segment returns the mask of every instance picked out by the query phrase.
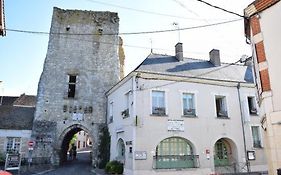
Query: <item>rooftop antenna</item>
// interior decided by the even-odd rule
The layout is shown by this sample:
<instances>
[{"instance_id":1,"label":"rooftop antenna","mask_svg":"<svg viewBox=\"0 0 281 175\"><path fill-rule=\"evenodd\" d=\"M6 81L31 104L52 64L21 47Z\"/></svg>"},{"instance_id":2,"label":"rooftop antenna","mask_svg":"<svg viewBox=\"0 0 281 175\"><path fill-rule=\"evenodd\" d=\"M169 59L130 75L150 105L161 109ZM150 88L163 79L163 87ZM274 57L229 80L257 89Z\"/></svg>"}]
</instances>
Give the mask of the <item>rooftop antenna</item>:
<instances>
[{"instance_id":1,"label":"rooftop antenna","mask_svg":"<svg viewBox=\"0 0 281 175\"><path fill-rule=\"evenodd\" d=\"M152 38L150 38L151 49L151 53L153 53L152 40Z\"/></svg>"},{"instance_id":2,"label":"rooftop antenna","mask_svg":"<svg viewBox=\"0 0 281 175\"><path fill-rule=\"evenodd\" d=\"M177 29L178 33L178 42L180 42L180 32L179 28L180 30L179 23L177 22L173 22L173 26Z\"/></svg>"}]
</instances>

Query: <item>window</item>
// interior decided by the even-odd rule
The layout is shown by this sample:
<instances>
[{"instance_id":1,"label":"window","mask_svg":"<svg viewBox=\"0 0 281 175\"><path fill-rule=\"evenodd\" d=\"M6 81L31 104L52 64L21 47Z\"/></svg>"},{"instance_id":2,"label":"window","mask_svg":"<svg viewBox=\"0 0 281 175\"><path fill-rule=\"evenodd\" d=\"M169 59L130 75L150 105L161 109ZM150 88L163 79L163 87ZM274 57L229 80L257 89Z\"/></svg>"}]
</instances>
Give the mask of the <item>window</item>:
<instances>
[{"instance_id":1,"label":"window","mask_svg":"<svg viewBox=\"0 0 281 175\"><path fill-rule=\"evenodd\" d=\"M195 111L194 98L194 94L188 93L183 93L183 115L191 115L195 116Z\"/></svg>"},{"instance_id":2,"label":"window","mask_svg":"<svg viewBox=\"0 0 281 175\"><path fill-rule=\"evenodd\" d=\"M226 97L224 96L217 96L215 97L216 107L216 113L218 118L226 118L228 117L226 103Z\"/></svg>"},{"instance_id":3,"label":"window","mask_svg":"<svg viewBox=\"0 0 281 175\"><path fill-rule=\"evenodd\" d=\"M186 140L182 138L178 137L173 137L162 140L157 146L156 149L156 154L154 158L155 162L156 169L161 169L182 168L193 168L198 167L197 161L198 157L197 156L193 154L193 150L191 144Z\"/></svg>"},{"instance_id":4,"label":"window","mask_svg":"<svg viewBox=\"0 0 281 175\"><path fill-rule=\"evenodd\" d=\"M251 127L252 133L253 143L253 147L257 148L261 148L262 147L261 145L261 141L260 130L259 126L253 126Z\"/></svg>"},{"instance_id":5,"label":"window","mask_svg":"<svg viewBox=\"0 0 281 175\"><path fill-rule=\"evenodd\" d=\"M77 76L75 75L68 75L68 98L73 98L75 97L76 85L76 80Z\"/></svg>"},{"instance_id":6,"label":"window","mask_svg":"<svg viewBox=\"0 0 281 175\"><path fill-rule=\"evenodd\" d=\"M21 138L19 137L7 137L7 141L6 152L11 153L18 153L20 150Z\"/></svg>"},{"instance_id":7,"label":"window","mask_svg":"<svg viewBox=\"0 0 281 175\"><path fill-rule=\"evenodd\" d=\"M166 114L165 103L165 92L163 91L152 91L152 114L155 115L164 115Z\"/></svg>"},{"instance_id":8,"label":"window","mask_svg":"<svg viewBox=\"0 0 281 175\"><path fill-rule=\"evenodd\" d=\"M118 149L117 154L117 160L118 160L124 163L125 159L125 145L123 140L121 139L119 139L117 145L117 151Z\"/></svg>"},{"instance_id":9,"label":"window","mask_svg":"<svg viewBox=\"0 0 281 175\"><path fill-rule=\"evenodd\" d=\"M255 99L254 97L248 97L248 101L249 113L252 114L257 114L257 111Z\"/></svg>"},{"instance_id":10,"label":"window","mask_svg":"<svg viewBox=\"0 0 281 175\"><path fill-rule=\"evenodd\" d=\"M110 102L109 107L109 123L112 123L113 121L113 102Z\"/></svg>"}]
</instances>

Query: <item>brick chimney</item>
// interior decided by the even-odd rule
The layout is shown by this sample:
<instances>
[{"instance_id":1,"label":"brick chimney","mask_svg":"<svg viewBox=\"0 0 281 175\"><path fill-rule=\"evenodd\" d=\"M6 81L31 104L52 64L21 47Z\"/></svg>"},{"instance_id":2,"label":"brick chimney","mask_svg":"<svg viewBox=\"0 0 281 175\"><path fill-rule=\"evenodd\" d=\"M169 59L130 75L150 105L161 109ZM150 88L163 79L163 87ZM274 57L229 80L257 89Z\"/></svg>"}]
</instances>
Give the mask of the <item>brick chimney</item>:
<instances>
[{"instance_id":1,"label":"brick chimney","mask_svg":"<svg viewBox=\"0 0 281 175\"><path fill-rule=\"evenodd\" d=\"M215 49L213 49L209 52L210 62L215 66L221 66L220 58L220 54L219 50Z\"/></svg>"},{"instance_id":2,"label":"brick chimney","mask_svg":"<svg viewBox=\"0 0 281 175\"><path fill-rule=\"evenodd\" d=\"M182 43L177 43L175 46L175 55L178 61L183 61L183 52Z\"/></svg>"}]
</instances>

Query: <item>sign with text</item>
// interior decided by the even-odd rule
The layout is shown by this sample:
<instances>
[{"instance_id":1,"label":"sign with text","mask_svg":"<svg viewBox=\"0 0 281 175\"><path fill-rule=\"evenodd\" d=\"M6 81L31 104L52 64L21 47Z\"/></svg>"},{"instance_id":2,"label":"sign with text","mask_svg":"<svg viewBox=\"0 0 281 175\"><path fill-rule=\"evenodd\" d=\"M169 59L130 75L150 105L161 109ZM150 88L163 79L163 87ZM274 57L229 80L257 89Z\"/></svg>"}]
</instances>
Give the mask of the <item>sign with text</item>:
<instances>
[{"instance_id":1,"label":"sign with text","mask_svg":"<svg viewBox=\"0 0 281 175\"><path fill-rule=\"evenodd\" d=\"M168 131L184 131L184 121L182 120L168 120Z\"/></svg>"},{"instance_id":2,"label":"sign with text","mask_svg":"<svg viewBox=\"0 0 281 175\"><path fill-rule=\"evenodd\" d=\"M147 155L146 151L135 151L135 160L146 160L147 159Z\"/></svg>"},{"instance_id":3,"label":"sign with text","mask_svg":"<svg viewBox=\"0 0 281 175\"><path fill-rule=\"evenodd\" d=\"M20 169L21 159L20 154L6 154L5 169L6 170L18 170Z\"/></svg>"}]
</instances>

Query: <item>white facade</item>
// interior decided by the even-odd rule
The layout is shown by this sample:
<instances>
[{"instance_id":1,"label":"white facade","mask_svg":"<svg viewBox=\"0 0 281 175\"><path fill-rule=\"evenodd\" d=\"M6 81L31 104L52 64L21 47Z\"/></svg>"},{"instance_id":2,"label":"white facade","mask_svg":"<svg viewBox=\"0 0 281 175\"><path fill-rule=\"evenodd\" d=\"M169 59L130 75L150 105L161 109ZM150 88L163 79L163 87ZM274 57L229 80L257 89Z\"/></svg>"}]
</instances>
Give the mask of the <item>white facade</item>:
<instances>
[{"instance_id":1,"label":"white facade","mask_svg":"<svg viewBox=\"0 0 281 175\"><path fill-rule=\"evenodd\" d=\"M150 174L208 174L216 172L224 172L247 171L246 162L247 157L245 151L254 151L256 159L249 161L251 171L266 171L266 162L262 145L258 146L253 144L253 140L251 126L256 126L260 127L258 114L250 115L248 104L248 97L255 97L255 91L254 84L244 83L239 83L241 88L237 88L238 82L227 82L210 80L183 78L185 77L168 76L157 74L138 71L134 71L114 87L108 93L108 125L111 138L111 160L118 160L123 161L125 165L124 174L135 174L139 175ZM228 166L215 166L214 154L216 149L215 144L219 142L223 141L227 148ZM165 110L164 115L154 115L152 110L153 102L152 98L154 91L159 91L164 92L164 106ZM194 103L192 104L196 115L183 115L183 93L193 94ZM216 110L216 97L224 99L224 106L227 111L227 117L218 117ZM165 144L168 146L171 153L172 144L176 144L178 156L174 157L165 155L161 157L160 152L165 152ZM182 148L182 141L188 143L189 150L192 156L186 156L180 154L178 150ZM190 167L178 167L173 161L184 159L193 163ZM244 146L243 131L241 117L241 112L244 125L246 148ZM156 155L162 161L160 163L156 161ZM238 94L240 94L240 104ZM126 109L129 111L127 116ZM174 143L175 140L180 142ZM167 165L164 161L168 161Z\"/></svg>"}]
</instances>

